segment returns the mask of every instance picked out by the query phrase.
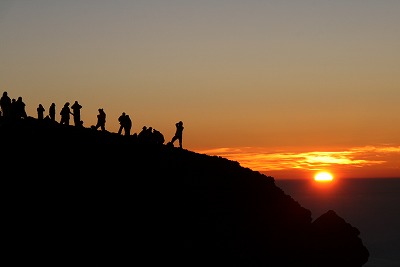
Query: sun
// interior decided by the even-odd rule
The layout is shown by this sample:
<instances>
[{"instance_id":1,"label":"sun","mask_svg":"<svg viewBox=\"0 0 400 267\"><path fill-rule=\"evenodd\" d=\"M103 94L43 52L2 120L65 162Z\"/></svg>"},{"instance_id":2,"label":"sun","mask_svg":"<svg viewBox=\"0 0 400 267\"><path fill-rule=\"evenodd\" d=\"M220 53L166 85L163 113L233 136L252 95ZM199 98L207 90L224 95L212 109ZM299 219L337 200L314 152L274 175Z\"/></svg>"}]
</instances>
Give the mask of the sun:
<instances>
[{"instance_id":1,"label":"sun","mask_svg":"<svg viewBox=\"0 0 400 267\"><path fill-rule=\"evenodd\" d=\"M331 173L323 171L324 172L319 172L315 174L314 179L315 181L320 182L329 182L333 181L333 175Z\"/></svg>"}]
</instances>

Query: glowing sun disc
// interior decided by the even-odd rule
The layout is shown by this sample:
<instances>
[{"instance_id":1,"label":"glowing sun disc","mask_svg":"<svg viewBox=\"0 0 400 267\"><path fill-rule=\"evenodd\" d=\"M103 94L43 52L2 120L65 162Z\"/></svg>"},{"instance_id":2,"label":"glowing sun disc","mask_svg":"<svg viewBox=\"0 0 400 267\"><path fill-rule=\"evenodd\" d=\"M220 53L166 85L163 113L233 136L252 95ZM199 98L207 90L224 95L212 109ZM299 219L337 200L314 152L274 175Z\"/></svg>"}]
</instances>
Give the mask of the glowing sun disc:
<instances>
[{"instance_id":1,"label":"glowing sun disc","mask_svg":"<svg viewBox=\"0 0 400 267\"><path fill-rule=\"evenodd\" d=\"M318 182L329 182L333 180L333 178L332 174L331 174L327 172L320 172L315 175L314 180Z\"/></svg>"}]
</instances>

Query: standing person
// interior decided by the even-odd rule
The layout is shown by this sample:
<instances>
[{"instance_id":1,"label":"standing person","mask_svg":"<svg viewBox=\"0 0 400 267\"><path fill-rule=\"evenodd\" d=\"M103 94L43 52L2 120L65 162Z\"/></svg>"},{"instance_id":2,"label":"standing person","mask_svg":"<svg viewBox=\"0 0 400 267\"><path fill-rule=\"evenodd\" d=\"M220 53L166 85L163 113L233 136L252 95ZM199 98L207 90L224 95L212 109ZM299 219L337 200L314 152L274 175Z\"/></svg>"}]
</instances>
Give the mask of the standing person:
<instances>
[{"instance_id":1,"label":"standing person","mask_svg":"<svg viewBox=\"0 0 400 267\"><path fill-rule=\"evenodd\" d=\"M129 116L124 112L119 116L118 120L120 124L120 127L118 131L119 136L122 132L123 129L124 131L124 135L129 137L132 125L132 122Z\"/></svg>"},{"instance_id":2,"label":"standing person","mask_svg":"<svg viewBox=\"0 0 400 267\"><path fill-rule=\"evenodd\" d=\"M4 91L2 97L0 99L0 105L2 112L2 114L4 118L8 118L10 117L11 109L11 99L8 95L8 92L6 91Z\"/></svg>"},{"instance_id":3,"label":"standing person","mask_svg":"<svg viewBox=\"0 0 400 267\"><path fill-rule=\"evenodd\" d=\"M125 127L125 119L126 113L124 112L123 111L121 115L120 115L118 119L120 126L118 132L119 136L122 132L122 131Z\"/></svg>"},{"instance_id":4,"label":"standing person","mask_svg":"<svg viewBox=\"0 0 400 267\"><path fill-rule=\"evenodd\" d=\"M25 119L27 118L27 114L25 108L26 104L23 101L21 96L19 96L16 101L15 103L15 107L16 117L17 119L21 119L21 118Z\"/></svg>"},{"instance_id":5,"label":"standing person","mask_svg":"<svg viewBox=\"0 0 400 267\"><path fill-rule=\"evenodd\" d=\"M176 130L175 134L171 140L170 143L173 144L177 139L179 142L179 147L182 148L182 137L184 126L183 128L183 123L184 122L180 121L175 124L176 128Z\"/></svg>"},{"instance_id":6,"label":"standing person","mask_svg":"<svg viewBox=\"0 0 400 267\"><path fill-rule=\"evenodd\" d=\"M55 122L56 111L55 110L55 103L53 103L50 105L49 112L49 116L51 120L51 121Z\"/></svg>"},{"instance_id":7,"label":"standing person","mask_svg":"<svg viewBox=\"0 0 400 267\"><path fill-rule=\"evenodd\" d=\"M99 110L98 108L99 114L97 116L97 123L95 127L93 128L97 130L100 127L102 131L105 131L106 115L103 109L101 107Z\"/></svg>"},{"instance_id":8,"label":"standing person","mask_svg":"<svg viewBox=\"0 0 400 267\"><path fill-rule=\"evenodd\" d=\"M73 113L72 113L74 117L74 125L77 126L82 126L81 118L80 113L80 109L83 107L77 102L79 101L75 101L73 105L72 104L71 108L73 111Z\"/></svg>"},{"instance_id":9,"label":"standing person","mask_svg":"<svg viewBox=\"0 0 400 267\"><path fill-rule=\"evenodd\" d=\"M45 110L42 104L39 104L39 105L37 109L38 117L39 120L43 120L44 118L44 112Z\"/></svg>"},{"instance_id":10,"label":"standing person","mask_svg":"<svg viewBox=\"0 0 400 267\"><path fill-rule=\"evenodd\" d=\"M71 111L70 110L70 106L69 108L70 103L68 102L66 102L60 112L61 117L60 122L61 126L62 125L64 124L68 126L69 124Z\"/></svg>"},{"instance_id":11,"label":"standing person","mask_svg":"<svg viewBox=\"0 0 400 267\"><path fill-rule=\"evenodd\" d=\"M125 121L124 126L124 130L125 136L130 136L130 132L132 127L132 122L129 116L130 115L125 115L125 119L124 119Z\"/></svg>"}]
</instances>

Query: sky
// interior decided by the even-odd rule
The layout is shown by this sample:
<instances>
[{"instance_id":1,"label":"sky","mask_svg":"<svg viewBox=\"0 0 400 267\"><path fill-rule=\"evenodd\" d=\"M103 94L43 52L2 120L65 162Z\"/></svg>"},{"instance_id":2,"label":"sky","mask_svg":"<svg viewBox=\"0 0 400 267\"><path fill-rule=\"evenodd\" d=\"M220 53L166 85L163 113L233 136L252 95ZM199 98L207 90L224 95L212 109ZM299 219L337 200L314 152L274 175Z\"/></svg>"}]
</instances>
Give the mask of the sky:
<instances>
[{"instance_id":1,"label":"sky","mask_svg":"<svg viewBox=\"0 0 400 267\"><path fill-rule=\"evenodd\" d=\"M139 132L144 125L161 131L168 142L174 134L176 121L184 121L183 147L192 151L225 157L237 161L242 165L278 179L312 179L314 173L320 170L330 171L337 178L382 177L400 177L400 0L287 0L281 1L241 0L134 0L0 0L0 91L7 91L11 98L23 97L29 117L37 117L36 107L41 103L47 109L53 101L59 111L66 101L72 103L76 100L82 105L81 116L86 127L96 124L97 108L103 108L107 115L106 130L118 132L118 118L123 111L130 116L133 123L132 132Z\"/></svg>"}]
</instances>

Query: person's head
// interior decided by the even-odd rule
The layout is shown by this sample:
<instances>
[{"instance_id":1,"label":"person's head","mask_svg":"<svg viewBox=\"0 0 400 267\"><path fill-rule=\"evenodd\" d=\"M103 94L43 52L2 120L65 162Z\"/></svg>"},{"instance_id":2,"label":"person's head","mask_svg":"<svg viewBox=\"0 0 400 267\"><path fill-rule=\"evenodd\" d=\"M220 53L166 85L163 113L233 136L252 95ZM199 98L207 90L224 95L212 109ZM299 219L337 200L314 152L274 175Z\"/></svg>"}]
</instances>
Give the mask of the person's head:
<instances>
[{"instance_id":1,"label":"person's head","mask_svg":"<svg viewBox=\"0 0 400 267\"><path fill-rule=\"evenodd\" d=\"M65 106L69 106L70 104L71 103L67 102L66 101Z\"/></svg>"},{"instance_id":2,"label":"person's head","mask_svg":"<svg viewBox=\"0 0 400 267\"><path fill-rule=\"evenodd\" d=\"M126 115L125 112L122 112L122 115L125 116Z\"/></svg>"}]
</instances>

